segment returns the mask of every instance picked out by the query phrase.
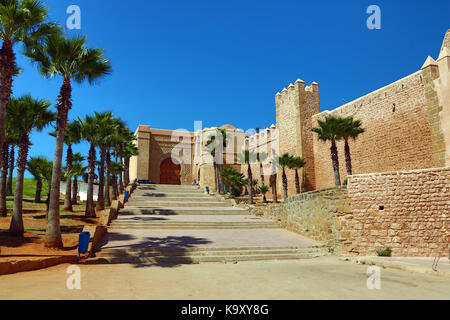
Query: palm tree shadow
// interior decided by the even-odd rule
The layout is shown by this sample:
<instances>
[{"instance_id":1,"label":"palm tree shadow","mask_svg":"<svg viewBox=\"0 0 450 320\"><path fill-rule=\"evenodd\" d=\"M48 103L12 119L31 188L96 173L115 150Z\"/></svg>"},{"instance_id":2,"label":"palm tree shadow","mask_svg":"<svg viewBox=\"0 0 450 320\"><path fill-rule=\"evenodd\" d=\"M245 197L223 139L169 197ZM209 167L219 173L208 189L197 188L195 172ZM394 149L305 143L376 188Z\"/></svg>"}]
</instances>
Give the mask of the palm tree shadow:
<instances>
[{"instance_id":1,"label":"palm tree shadow","mask_svg":"<svg viewBox=\"0 0 450 320\"><path fill-rule=\"evenodd\" d=\"M154 237L147 237L137 243L126 245L110 246L109 259L101 258L85 262L88 264L131 264L134 268L157 267L171 268L186 264L199 263L188 255L191 249L211 243L209 239L186 236L169 236L164 238ZM108 242L108 238L115 241L135 238L128 235L110 233L102 244L104 247ZM151 261L146 263L146 258Z\"/></svg>"}]
</instances>

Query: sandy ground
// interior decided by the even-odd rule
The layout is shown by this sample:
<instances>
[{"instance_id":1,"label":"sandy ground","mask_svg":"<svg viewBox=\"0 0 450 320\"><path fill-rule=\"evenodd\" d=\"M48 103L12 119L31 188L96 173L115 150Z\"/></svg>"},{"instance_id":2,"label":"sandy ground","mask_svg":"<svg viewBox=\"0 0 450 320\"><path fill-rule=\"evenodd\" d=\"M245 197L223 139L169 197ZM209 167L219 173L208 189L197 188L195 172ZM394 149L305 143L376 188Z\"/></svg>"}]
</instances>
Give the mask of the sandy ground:
<instances>
[{"instance_id":1,"label":"sandy ground","mask_svg":"<svg viewBox=\"0 0 450 320\"><path fill-rule=\"evenodd\" d=\"M323 257L318 259L294 261L248 262L233 264L218 264L180 265L171 267L127 264L105 265L81 265L81 290L68 290L66 284L68 276L67 271L68 265L62 265L43 270L0 276L0 299L168 299L172 300L187 299L220 299L224 300L237 299L362 299L450 299L450 279L441 277L390 269L381 269L381 290L371 290L367 288L367 265L359 265L352 262L341 261L336 257Z\"/></svg>"}]
</instances>

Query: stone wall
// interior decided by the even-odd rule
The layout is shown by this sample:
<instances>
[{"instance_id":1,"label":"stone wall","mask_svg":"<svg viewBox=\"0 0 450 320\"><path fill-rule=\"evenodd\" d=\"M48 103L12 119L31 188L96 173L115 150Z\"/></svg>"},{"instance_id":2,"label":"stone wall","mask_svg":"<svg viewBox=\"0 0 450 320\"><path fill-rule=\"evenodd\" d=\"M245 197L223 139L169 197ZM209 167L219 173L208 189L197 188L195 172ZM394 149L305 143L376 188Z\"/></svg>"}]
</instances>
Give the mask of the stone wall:
<instances>
[{"instance_id":1,"label":"stone wall","mask_svg":"<svg viewBox=\"0 0 450 320\"><path fill-rule=\"evenodd\" d=\"M301 156L306 159L307 165L305 166L307 191L316 189L315 169L315 165L313 149L313 143L312 124L311 120L314 115L320 112L319 86L314 81L310 86L306 86L303 80L298 79L295 83L284 89L276 95L276 115L277 127L280 139L278 152L280 156L286 153L296 156ZM287 170L288 186L288 195L295 194L295 171ZM277 180L278 193L283 194L281 169L278 174L278 182Z\"/></svg>"},{"instance_id":2,"label":"stone wall","mask_svg":"<svg viewBox=\"0 0 450 320\"><path fill-rule=\"evenodd\" d=\"M259 215L279 221L284 228L315 240L320 241L327 245L331 251L340 252L341 243L340 234L341 223L340 222L340 216L344 215L351 214L351 211L347 197L347 191L345 187L317 191L296 195L289 198L286 203L275 206L257 206L252 209L252 214Z\"/></svg>"},{"instance_id":3,"label":"stone wall","mask_svg":"<svg viewBox=\"0 0 450 320\"><path fill-rule=\"evenodd\" d=\"M187 162L181 161L181 171L180 175L181 184L190 185L194 179L193 168L193 133L177 133L176 138L172 138L174 131L170 130L153 129L148 126L140 125L135 133L136 139L136 144L139 149L139 155L131 158L130 165L130 179L136 178L140 180L150 180L156 183L160 183L160 173L161 163L166 159L172 157L172 151L177 147L184 150L188 150L191 154L190 157L186 154Z\"/></svg>"},{"instance_id":4,"label":"stone wall","mask_svg":"<svg viewBox=\"0 0 450 320\"><path fill-rule=\"evenodd\" d=\"M434 167L432 154L431 133L427 113L422 72L418 72L332 111L325 111L313 117L313 126L317 127L317 120L322 120L329 115L345 117L352 116L356 119L361 120L366 132L360 135L356 141L350 140L353 170L357 174L394 171ZM316 187L320 189L334 186L334 178L330 153L330 143L319 141L315 133L314 144ZM340 163L340 171L342 183L347 177L345 163L344 144L342 140L338 144L338 152Z\"/></svg>"},{"instance_id":5,"label":"stone wall","mask_svg":"<svg viewBox=\"0 0 450 320\"><path fill-rule=\"evenodd\" d=\"M355 141L350 141L353 169L354 174L360 174L442 167L450 166L450 29L446 35L437 61L428 56L421 70L402 79L331 111L326 111L312 116L312 126L316 128L318 120L322 120L327 116L332 115L344 117L352 116L356 119L361 120L366 131ZM330 154L330 143L319 142L315 133L313 147L316 188L320 189L335 186ZM338 144L341 178L343 182L347 177L345 166L344 144L341 140Z\"/></svg>"},{"instance_id":6,"label":"stone wall","mask_svg":"<svg viewBox=\"0 0 450 320\"><path fill-rule=\"evenodd\" d=\"M251 213L279 221L286 229L325 243L334 253L348 255L376 255L378 251L390 247L394 256L412 256L435 257L439 252L445 256L449 254L450 228L450 168L429 169L350 176L348 187L328 189L301 194L289 198L286 203L275 206L255 206Z\"/></svg>"},{"instance_id":7,"label":"stone wall","mask_svg":"<svg viewBox=\"0 0 450 320\"><path fill-rule=\"evenodd\" d=\"M342 232L341 237L345 239L343 243L343 250L348 253L364 255L375 255L376 251L388 247L392 248L394 256L435 256L440 251L447 256L449 252L449 238L445 239L450 229L450 168L432 169L373 174L351 176L349 180L348 189L348 197L352 210L341 217Z\"/></svg>"}]
</instances>

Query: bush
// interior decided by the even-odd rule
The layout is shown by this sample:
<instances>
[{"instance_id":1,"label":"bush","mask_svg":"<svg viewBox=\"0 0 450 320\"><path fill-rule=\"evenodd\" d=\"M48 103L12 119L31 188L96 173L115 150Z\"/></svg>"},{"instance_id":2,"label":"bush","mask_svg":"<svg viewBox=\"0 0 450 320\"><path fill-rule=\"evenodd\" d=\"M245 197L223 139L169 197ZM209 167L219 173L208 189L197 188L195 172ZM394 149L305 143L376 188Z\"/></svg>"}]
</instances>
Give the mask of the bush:
<instances>
[{"instance_id":1,"label":"bush","mask_svg":"<svg viewBox=\"0 0 450 320\"><path fill-rule=\"evenodd\" d=\"M347 186L348 184L348 179L345 179L343 183L343 186Z\"/></svg>"},{"instance_id":2,"label":"bush","mask_svg":"<svg viewBox=\"0 0 450 320\"><path fill-rule=\"evenodd\" d=\"M386 248L382 250L377 251L377 255L379 256L386 257L391 257L392 252L391 248L387 247L389 248Z\"/></svg>"}]
</instances>

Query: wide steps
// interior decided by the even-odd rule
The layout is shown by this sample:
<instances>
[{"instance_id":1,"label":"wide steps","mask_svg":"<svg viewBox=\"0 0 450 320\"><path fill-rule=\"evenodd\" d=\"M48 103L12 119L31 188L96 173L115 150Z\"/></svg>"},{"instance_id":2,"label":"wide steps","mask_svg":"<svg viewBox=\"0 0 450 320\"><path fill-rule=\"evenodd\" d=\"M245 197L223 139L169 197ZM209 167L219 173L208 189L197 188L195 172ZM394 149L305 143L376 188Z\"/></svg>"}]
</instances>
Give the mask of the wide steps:
<instances>
[{"instance_id":1,"label":"wide steps","mask_svg":"<svg viewBox=\"0 0 450 320\"><path fill-rule=\"evenodd\" d=\"M120 221L116 221L111 225L110 229L249 229L272 228L280 228L279 225L273 222L166 222L138 222Z\"/></svg>"},{"instance_id":2,"label":"wide steps","mask_svg":"<svg viewBox=\"0 0 450 320\"><path fill-rule=\"evenodd\" d=\"M137 201L132 200L127 203L127 206L136 207L145 207L143 206L152 207L203 207L208 208L223 207L232 206L222 202L202 201L181 201L180 202L178 198L177 201Z\"/></svg>"},{"instance_id":3,"label":"wide steps","mask_svg":"<svg viewBox=\"0 0 450 320\"><path fill-rule=\"evenodd\" d=\"M103 251L97 254L96 259L98 263L143 263L156 264L161 263L194 264L212 262L220 262L224 263L228 262L253 261L294 260L292 259L309 259L326 255L324 248L318 247L307 247L305 248L185 248L187 249L173 248L169 249L163 248L156 248L136 250L117 250L111 249Z\"/></svg>"},{"instance_id":4,"label":"wide steps","mask_svg":"<svg viewBox=\"0 0 450 320\"><path fill-rule=\"evenodd\" d=\"M127 215L242 215L247 213L246 210L230 207L207 208L199 207L126 207L120 211L120 215L124 216Z\"/></svg>"},{"instance_id":5,"label":"wide steps","mask_svg":"<svg viewBox=\"0 0 450 320\"><path fill-rule=\"evenodd\" d=\"M193 197L198 198L204 198L211 199L212 197L213 196L209 195L199 192L195 193L191 192L147 192L143 193L133 193L131 199L137 199L141 200L144 199L159 198L161 201L161 198L189 198Z\"/></svg>"}]
</instances>

